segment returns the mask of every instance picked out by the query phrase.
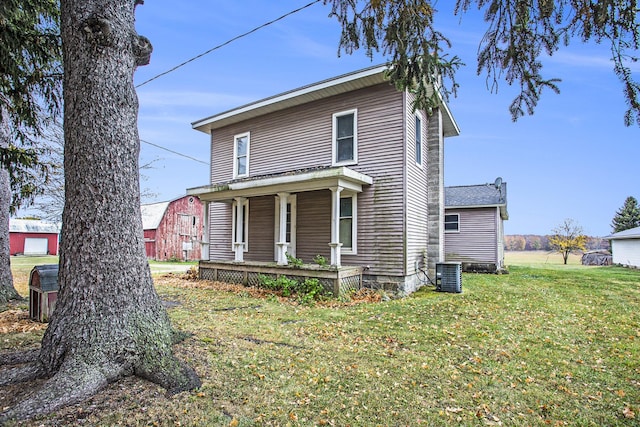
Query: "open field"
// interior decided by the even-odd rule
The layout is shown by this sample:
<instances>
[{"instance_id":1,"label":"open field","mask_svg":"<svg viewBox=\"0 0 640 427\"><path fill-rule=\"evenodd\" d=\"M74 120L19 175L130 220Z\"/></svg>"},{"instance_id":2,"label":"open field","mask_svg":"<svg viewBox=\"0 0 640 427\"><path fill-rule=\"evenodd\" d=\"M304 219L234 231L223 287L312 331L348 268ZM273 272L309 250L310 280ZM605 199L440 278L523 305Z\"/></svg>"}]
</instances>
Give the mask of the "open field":
<instances>
[{"instance_id":1,"label":"open field","mask_svg":"<svg viewBox=\"0 0 640 427\"><path fill-rule=\"evenodd\" d=\"M614 267L583 267L515 260L508 253L510 275L463 275L463 294L438 293L427 287L407 298L376 302L374 298L303 306L286 299L252 289L209 282L190 282L176 275L155 276L156 286L163 299L172 303L169 313L175 326L194 335L175 347L177 353L195 367L204 382L200 390L167 398L159 387L131 377L111 386L87 402L64 409L48 417L24 423L28 426L90 425L231 426L375 426L489 426L637 426L640 422L640 271ZM28 348L36 344L43 331L7 332L0 334L1 349ZM0 390L0 408L15 400L15 391Z\"/></svg>"},{"instance_id":2,"label":"open field","mask_svg":"<svg viewBox=\"0 0 640 427\"><path fill-rule=\"evenodd\" d=\"M562 255L556 252L542 251L505 251L505 262L507 266L537 266L542 267L559 266L563 265L563 260ZM575 254L569 254L567 266L581 266L581 255Z\"/></svg>"}]
</instances>

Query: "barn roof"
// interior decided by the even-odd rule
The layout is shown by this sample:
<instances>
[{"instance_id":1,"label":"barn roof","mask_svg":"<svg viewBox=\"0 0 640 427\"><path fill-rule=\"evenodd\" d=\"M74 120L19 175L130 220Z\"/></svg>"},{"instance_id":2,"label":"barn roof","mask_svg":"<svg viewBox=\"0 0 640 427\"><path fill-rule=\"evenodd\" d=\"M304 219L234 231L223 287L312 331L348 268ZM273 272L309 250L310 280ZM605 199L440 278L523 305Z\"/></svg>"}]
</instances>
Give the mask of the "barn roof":
<instances>
[{"instance_id":1,"label":"barn roof","mask_svg":"<svg viewBox=\"0 0 640 427\"><path fill-rule=\"evenodd\" d=\"M143 227L144 230L157 229L171 201L167 201L165 202L160 202L151 204L141 205L141 208Z\"/></svg>"},{"instance_id":2,"label":"barn roof","mask_svg":"<svg viewBox=\"0 0 640 427\"><path fill-rule=\"evenodd\" d=\"M636 227L630 229L621 231L616 233L614 233L604 238L611 240L626 239L639 239L640 237L640 227Z\"/></svg>"},{"instance_id":3,"label":"barn roof","mask_svg":"<svg viewBox=\"0 0 640 427\"><path fill-rule=\"evenodd\" d=\"M490 207L500 207L501 215L502 219L508 219L507 204L507 189L506 182L502 182L497 188L493 183L488 184L445 187L445 208L467 208Z\"/></svg>"},{"instance_id":4,"label":"barn roof","mask_svg":"<svg viewBox=\"0 0 640 427\"><path fill-rule=\"evenodd\" d=\"M9 231L19 233L34 233L55 234L59 234L60 230L60 225L39 220L21 219L10 219L9 224Z\"/></svg>"}]
</instances>

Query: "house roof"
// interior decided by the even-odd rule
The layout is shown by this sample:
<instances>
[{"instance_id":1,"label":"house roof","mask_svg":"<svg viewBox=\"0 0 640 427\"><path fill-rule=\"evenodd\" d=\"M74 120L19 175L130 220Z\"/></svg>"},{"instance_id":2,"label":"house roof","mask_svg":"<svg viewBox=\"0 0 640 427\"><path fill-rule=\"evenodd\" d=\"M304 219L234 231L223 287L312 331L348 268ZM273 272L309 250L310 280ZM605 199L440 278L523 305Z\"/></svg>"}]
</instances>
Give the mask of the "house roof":
<instances>
[{"instance_id":1,"label":"house roof","mask_svg":"<svg viewBox=\"0 0 640 427\"><path fill-rule=\"evenodd\" d=\"M467 208L490 207L499 207L502 219L508 219L507 204L507 187L506 182L501 182L499 186L492 183L478 185L456 186L445 187L445 208Z\"/></svg>"},{"instance_id":2,"label":"house roof","mask_svg":"<svg viewBox=\"0 0 640 427\"><path fill-rule=\"evenodd\" d=\"M171 201L167 201L165 202L160 202L151 204L141 205L141 209L143 226L143 230L157 229Z\"/></svg>"},{"instance_id":3,"label":"house roof","mask_svg":"<svg viewBox=\"0 0 640 427\"><path fill-rule=\"evenodd\" d=\"M374 66L309 85L273 96L193 122L192 127L197 130L210 134L211 130L247 120L259 116L308 103L313 101L379 84L385 82L386 66ZM460 131L446 103L442 100L441 105L443 116L443 129L445 137L458 135Z\"/></svg>"},{"instance_id":4,"label":"house roof","mask_svg":"<svg viewBox=\"0 0 640 427\"><path fill-rule=\"evenodd\" d=\"M319 190L339 186L350 192L362 192L362 185L371 185L374 178L343 166L336 167L320 167L289 171L282 173L254 176L188 189L186 194L198 196L202 201L231 201L235 197L243 197L276 194L280 192L298 192Z\"/></svg>"},{"instance_id":5,"label":"house roof","mask_svg":"<svg viewBox=\"0 0 640 427\"><path fill-rule=\"evenodd\" d=\"M604 238L611 240L628 239L640 239L640 227L636 227L634 228L633 228L614 233Z\"/></svg>"},{"instance_id":6,"label":"house roof","mask_svg":"<svg viewBox=\"0 0 640 427\"><path fill-rule=\"evenodd\" d=\"M15 219L10 219L9 224L9 232L28 233L59 234L60 230L60 225L39 220Z\"/></svg>"}]
</instances>

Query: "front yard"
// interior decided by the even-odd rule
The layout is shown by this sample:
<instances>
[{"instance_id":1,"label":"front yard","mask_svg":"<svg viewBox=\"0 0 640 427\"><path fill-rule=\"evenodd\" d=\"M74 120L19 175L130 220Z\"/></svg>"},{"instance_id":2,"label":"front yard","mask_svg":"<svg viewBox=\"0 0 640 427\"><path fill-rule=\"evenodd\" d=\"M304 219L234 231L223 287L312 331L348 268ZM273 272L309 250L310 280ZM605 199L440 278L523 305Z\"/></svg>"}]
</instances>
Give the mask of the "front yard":
<instances>
[{"instance_id":1,"label":"front yard","mask_svg":"<svg viewBox=\"0 0 640 427\"><path fill-rule=\"evenodd\" d=\"M158 387L132 377L114 385L87 402L24 425L189 425L236 426L271 425L399 426L404 425L627 426L638 425L640 418L640 271L613 267L591 267L551 265L510 266L510 275L463 275L463 294L438 293L427 287L406 299L375 302L375 298L302 306L272 294L220 283L187 281L177 275L155 276L157 289L168 305L175 326L194 335L176 347L176 352L196 368L204 383L200 390L166 398ZM43 330L7 330L0 335L2 350L36 345ZM14 396L0 389L0 406L6 406Z\"/></svg>"}]
</instances>

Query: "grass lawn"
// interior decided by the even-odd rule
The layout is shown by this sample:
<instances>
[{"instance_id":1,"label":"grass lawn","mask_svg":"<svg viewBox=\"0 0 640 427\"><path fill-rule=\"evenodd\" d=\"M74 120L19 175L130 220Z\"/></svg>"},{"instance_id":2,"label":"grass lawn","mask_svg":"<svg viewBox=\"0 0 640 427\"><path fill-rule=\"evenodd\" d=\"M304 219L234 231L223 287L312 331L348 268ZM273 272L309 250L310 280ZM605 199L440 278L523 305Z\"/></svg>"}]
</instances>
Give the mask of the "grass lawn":
<instances>
[{"instance_id":1,"label":"grass lawn","mask_svg":"<svg viewBox=\"0 0 640 427\"><path fill-rule=\"evenodd\" d=\"M241 288L206 282L188 282L175 275L155 276L157 289L164 300L176 303L168 310L175 326L194 335L176 347L176 352L198 370L204 385L197 391L166 398L158 387L131 377L111 386L87 402L31 422L33 426L74 425L313 426L317 425L350 426L489 426L636 426L640 424L640 271L614 267L561 266L562 261L551 263L508 257L509 275L463 275L463 294L438 293L427 287L407 298L373 303L338 303L301 306L278 297ZM33 345L43 331L7 332L0 335L0 347L4 349ZM0 391L0 407L7 402Z\"/></svg>"}]
</instances>

